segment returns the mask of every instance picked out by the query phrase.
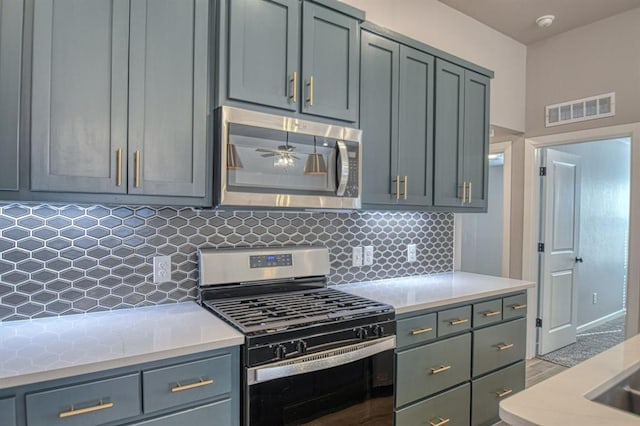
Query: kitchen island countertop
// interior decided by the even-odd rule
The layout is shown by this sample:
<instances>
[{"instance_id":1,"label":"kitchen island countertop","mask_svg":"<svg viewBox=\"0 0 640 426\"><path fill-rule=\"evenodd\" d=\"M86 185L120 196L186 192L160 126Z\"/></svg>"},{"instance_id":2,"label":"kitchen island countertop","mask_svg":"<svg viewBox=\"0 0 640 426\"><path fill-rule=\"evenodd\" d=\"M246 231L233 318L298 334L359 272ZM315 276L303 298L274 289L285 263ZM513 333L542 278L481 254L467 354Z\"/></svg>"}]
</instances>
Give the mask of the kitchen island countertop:
<instances>
[{"instance_id":1,"label":"kitchen island countertop","mask_svg":"<svg viewBox=\"0 0 640 426\"><path fill-rule=\"evenodd\" d=\"M244 336L194 302L183 302L146 307L26 320L0 322L0 389L67 377L222 348L244 344Z\"/></svg>"},{"instance_id":2,"label":"kitchen island countertop","mask_svg":"<svg viewBox=\"0 0 640 426\"><path fill-rule=\"evenodd\" d=\"M401 314L458 303L462 303L481 298L497 296L509 293L526 290L535 286L533 282L462 272L447 272L447 273L397 278L339 285L333 288L352 294L392 305L397 314Z\"/></svg>"}]
</instances>

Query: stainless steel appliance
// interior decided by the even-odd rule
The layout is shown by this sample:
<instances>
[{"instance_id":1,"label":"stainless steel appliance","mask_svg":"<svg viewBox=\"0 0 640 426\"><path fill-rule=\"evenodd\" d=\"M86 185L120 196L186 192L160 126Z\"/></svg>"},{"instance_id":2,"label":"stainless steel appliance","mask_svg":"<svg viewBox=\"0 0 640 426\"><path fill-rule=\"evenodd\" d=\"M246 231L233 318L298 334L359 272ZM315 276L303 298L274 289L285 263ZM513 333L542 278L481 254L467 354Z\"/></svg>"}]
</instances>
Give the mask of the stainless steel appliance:
<instances>
[{"instance_id":1,"label":"stainless steel appliance","mask_svg":"<svg viewBox=\"0 0 640 426\"><path fill-rule=\"evenodd\" d=\"M223 206L256 206L272 208L286 207L329 209L356 209L361 207L361 144L362 132L357 129L332 125L229 107L222 107L217 110L216 170L217 176L215 204Z\"/></svg>"},{"instance_id":2,"label":"stainless steel appliance","mask_svg":"<svg viewBox=\"0 0 640 426\"><path fill-rule=\"evenodd\" d=\"M217 249L203 249L199 251L200 274L199 297L201 304L245 334L245 343L242 350L243 424L252 426L301 425L393 425L393 386L394 380L395 314L391 306L348 294L326 286L326 276L329 271L329 253L325 247L283 247L279 248Z\"/></svg>"}]
</instances>

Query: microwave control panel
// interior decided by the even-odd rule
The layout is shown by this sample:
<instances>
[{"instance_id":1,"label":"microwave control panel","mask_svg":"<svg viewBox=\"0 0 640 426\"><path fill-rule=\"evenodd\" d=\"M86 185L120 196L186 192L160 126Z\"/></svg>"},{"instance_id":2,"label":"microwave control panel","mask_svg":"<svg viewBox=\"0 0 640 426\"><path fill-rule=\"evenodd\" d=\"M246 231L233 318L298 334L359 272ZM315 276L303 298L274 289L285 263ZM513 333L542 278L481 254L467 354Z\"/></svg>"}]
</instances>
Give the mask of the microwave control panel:
<instances>
[{"instance_id":1,"label":"microwave control panel","mask_svg":"<svg viewBox=\"0 0 640 426\"><path fill-rule=\"evenodd\" d=\"M346 189L344 195L345 197L356 198L359 196L359 157L358 146L348 146L349 177L348 177Z\"/></svg>"}]
</instances>

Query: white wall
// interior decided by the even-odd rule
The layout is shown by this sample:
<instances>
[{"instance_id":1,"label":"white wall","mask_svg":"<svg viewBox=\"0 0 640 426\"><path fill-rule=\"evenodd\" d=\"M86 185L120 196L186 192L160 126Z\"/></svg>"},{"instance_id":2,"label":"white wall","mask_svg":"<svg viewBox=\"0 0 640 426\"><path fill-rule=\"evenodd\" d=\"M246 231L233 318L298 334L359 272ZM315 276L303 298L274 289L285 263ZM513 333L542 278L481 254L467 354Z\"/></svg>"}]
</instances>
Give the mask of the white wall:
<instances>
[{"instance_id":1,"label":"white wall","mask_svg":"<svg viewBox=\"0 0 640 426\"><path fill-rule=\"evenodd\" d=\"M344 2L365 11L367 15L367 20L405 35L494 71L495 77L491 84L491 124L521 132L525 131L526 46L453 9L435 0L341 0Z\"/></svg>"}]
</instances>

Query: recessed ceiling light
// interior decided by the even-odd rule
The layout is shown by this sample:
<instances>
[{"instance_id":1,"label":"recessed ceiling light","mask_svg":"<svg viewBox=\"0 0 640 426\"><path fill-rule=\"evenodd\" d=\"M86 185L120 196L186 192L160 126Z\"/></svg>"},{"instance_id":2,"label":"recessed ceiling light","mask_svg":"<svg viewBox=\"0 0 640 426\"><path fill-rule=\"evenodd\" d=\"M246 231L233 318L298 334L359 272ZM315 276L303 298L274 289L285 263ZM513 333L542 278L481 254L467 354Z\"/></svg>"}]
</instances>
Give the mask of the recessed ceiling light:
<instances>
[{"instance_id":1,"label":"recessed ceiling light","mask_svg":"<svg viewBox=\"0 0 640 426\"><path fill-rule=\"evenodd\" d=\"M536 24L541 28L545 28L551 26L556 16L552 15L545 15L536 19Z\"/></svg>"}]
</instances>

